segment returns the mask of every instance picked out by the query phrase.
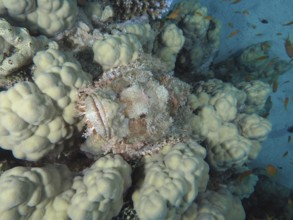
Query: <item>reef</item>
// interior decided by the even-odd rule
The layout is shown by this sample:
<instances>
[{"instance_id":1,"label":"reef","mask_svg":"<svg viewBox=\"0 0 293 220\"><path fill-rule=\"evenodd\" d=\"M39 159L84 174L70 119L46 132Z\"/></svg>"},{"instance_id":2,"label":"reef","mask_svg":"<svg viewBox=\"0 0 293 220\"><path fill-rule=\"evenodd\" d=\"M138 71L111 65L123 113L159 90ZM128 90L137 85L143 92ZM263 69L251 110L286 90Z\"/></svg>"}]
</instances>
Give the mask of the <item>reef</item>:
<instances>
[{"instance_id":1,"label":"reef","mask_svg":"<svg viewBox=\"0 0 293 220\"><path fill-rule=\"evenodd\" d=\"M269 112L268 100L272 89L270 84L292 65L279 59L265 59L270 48L267 42L251 46L239 54L217 64L212 64L219 46L221 26L198 1L184 1L171 5L169 1L78 1L74 0L42 1L24 1L15 9L15 1L0 0L0 44L2 48L0 59L0 218L4 220L26 219L90 220L131 219L151 220L180 219L213 219L244 220L246 215L242 200L249 198L259 180L259 172L253 171L246 165L257 157L272 127L265 114Z\"/></svg>"}]
</instances>

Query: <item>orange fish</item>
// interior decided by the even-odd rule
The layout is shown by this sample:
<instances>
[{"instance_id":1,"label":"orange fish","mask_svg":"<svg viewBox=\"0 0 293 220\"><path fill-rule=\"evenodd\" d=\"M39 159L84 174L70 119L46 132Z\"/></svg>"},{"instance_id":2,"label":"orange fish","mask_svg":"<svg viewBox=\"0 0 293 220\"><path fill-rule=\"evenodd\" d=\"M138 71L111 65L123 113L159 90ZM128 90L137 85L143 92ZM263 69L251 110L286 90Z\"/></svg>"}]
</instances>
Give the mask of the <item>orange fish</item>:
<instances>
[{"instance_id":1,"label":"orange fish","mask_svg":"<svg viewBox=\"0 0 293 220\"><path fill-rule=\"evenodd\" d=\"M181 8L178 8L174 10L168 15L167 15L166 19L176 20L180 15L181 10L179 9Z\"/></svg>"},{"instance_id":2,"label":"orange fish","mask_svg":"<svg viewBox=\"0 0 293 220\"><path fill-rule=\"evenodd\" d=\"M287 96L284 100L284 104L285 110L289 110L288 109L289 98Z\"/></svg>"},{"instance_id":3,"label":"orange fish","mask_svg":"<svg viewBox=\"0 0 293 220\"><path fill-rule=\"evenodd\" d=\"M266 169L266 173L270 176L272 177L276 175L278 173L278 169L274 166L272 164L268 164L270 165L267 165Z\"/></svg>"},{"instance_id":4,"label":"orange fish","mask_svg":"<svg viewBox=\"0 0 293 220\"><path fill-rule=\"evenodd\" d=\"M293 24L293 21L291 21L285 24L282 25L287 26L288 26Z\"/></svg>"},{"instance_id":5,"label":"orange fish","mask_svg":"<svg viewBox=\"0 0 293 220\"><path fill-rule=\"evenodd\" d=\"M289 34L287 38L285 41L285 50L289 58L291 58L292 61L293 55L293 47L292 43L290 39L290 38Z\"/></svg>"},{"instance_id":6,"label":"orange fish","mask_svg":"<svg viewBox=\"0 0 293 220\"><path fill-rule=\"evenodd\" d=\"M241 182L244 178L252 174L252 170L247 170L239 174L238 178L237 176L237 181Z\"/></svg>"},{"instance_id":7,"label":"orange fish","mask_svg":"<svg viewBox=\"0 0 293 220\"><path fill-rule=\"evenodd\" d=\"M229 39L237 35L239 32L238 30L234 30L236 31L232 31L227 37Z\"/></svg>"},{"instance_id":8,"label":"orange fish","mask_svg":"<svg viewBox=\"0 0 293 220\"><path fill-rule=\"evenodd\" d=\"M257 58L256 57L256 61L263 61L268 59L270 57L266 55L262 56L261 56Z\"/></svg>"},{"instance_id":9,"label":"orange fish","mask_svg":"<svg viewBox=\"0 0 293 220\"><path fill-rule=\"evenodd\" d=\"M213 17L211 16L205 16L204 18L209 21L212 20Z\"/></svg>"},{"instance_id":10,"label":"orange fish","mask_svg":"<svg viewBox=\"0 0 293 220\"><path fill-rule=\"evenodd\" d=\"M277 92L278 88L278 80L277 79L273 81L272 85L272 89L273 93Z\"/></svg>"}]
</instances>

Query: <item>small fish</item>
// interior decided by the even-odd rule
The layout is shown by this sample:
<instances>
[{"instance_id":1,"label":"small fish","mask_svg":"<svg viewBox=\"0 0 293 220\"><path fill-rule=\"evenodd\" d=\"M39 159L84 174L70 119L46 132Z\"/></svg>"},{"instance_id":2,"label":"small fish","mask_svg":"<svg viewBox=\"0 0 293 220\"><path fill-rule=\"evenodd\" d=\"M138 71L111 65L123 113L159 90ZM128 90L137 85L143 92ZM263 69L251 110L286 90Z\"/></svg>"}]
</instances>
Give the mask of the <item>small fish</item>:
<instances>
[{"instance_id":1,"label":"small fish","mask_svg":"<svg viewBox=\"0 0 293 220\"><path fill-rule=\"evenodd\" d=\"M283 158L287 156L288 156L288 151L287 151L285 152L284 152L282 156Z\"/></svg>"},{"instance_id":2,"label":"small fish","mask_svg":"<svg viewBox=\"0 0 293 220\"><path fill-rule=\"evenodd\" d=\"M283 33L279 32L275 34L278 36L282 36L282 34Z\"/></svg>"},{"instance_id":3,"label":"small fish","mask_svg":"<svg viewBox=\"0 0 293 220\"><path fill-rule=\"evenodd\" d=\"M290 143L291 143L291 135L288 135L288 137L287 142Z\"/></svg>"},{"instance_id":4,"label":"small fish","mask_svg":"<svg viewBox=\"0 0 293 220\"><path fill-rule=\"evenodd\" d=\"M278 84L279 84L277 79L275 79L272 84L272 89L273 93L277 92L278 88Z\"/></svg>"},{"instance_id":5,"label":"small fish","mask_svg":"<svg viewBox=\"0 0 293 220\"><path fill-rule=\"evenodd\" d=\"M250 26L254 29L256 29L257 26L253 24Z\"/></svg>"},{"instance_id":6,"label":"small fish","mask_svg":"<svg viewBox=\"0 0 293 220\"><path fill-rule=\"evenodd\" d=\"M257 33L256 36L263 36L263 34L261 33Z\"/></svg>"},{"instance_id":7,"label":"small fish","mask_svg":"<svg viewBox=\"0 0 293 220\"><path fill-rule=\"evenodd\" d=\"M285 41L285 50L288 56L288 57L292 59L293 57L293 47L292 43L290 39L290 38L289 34L287 38Z\"/></svg>"},{"instance_id":8,"label":"small fish","mask_svg":"<svg viewBox=\"0 0 293 220\"><path fill-rule=\"evenodd\" d=\"M264 19L259 19L261 23L266 24L270 23L267 21L269 20Z\"/></svg>"},{"instance_id":9,"label":"small fish","mask_svg":"<svg viewBox=\"0 0 293 220\"><path fill-rule=\"evenodd\" d=\"M270 61L268 63L266 66L266 68L270 67L271 66L277 62L278 58L276 57L274 58Z\"/></svg>"},{"instance_id":10,"label":"small fish","mask_svg":"<svg viewBox=\"0 0 293 220\"><path fill-rule=\"evenodd\" d=\"M204 16L203 15L201 12L197 11L195 13L200 16Z\"/></svg>"},{"instance_id":11,"label":"small fish","mask_svg":"<svg viewBox=\"0 0 293 220\"><path fill-rule=\"evenodd\" d=\"M270 176L272 177L276 175L278 172L278 170L274 165L270 164L268 165L267 165L266 169L266 173Z\"/></svg>"},{"instance_id":12,"label":"small fish","mask_svg":"<svg viewBox=\"0 0 293 220\"><path fill-rule=\"evenodd\" d=\"M263 56L258 57L254 60L259 61L263 61L268 59L270 57L266 55Z\"/></svg>"},{"instance_id":13,"label":"small fish","mask_svg":"<svg viewBox=\"0 0 293 220\"><path fill-rule=\"evenodd\" d=\"M293 21L291 21L285 24L282 25L287 26L288 26L293 24Z\"/></svg>"},{"instance_id":14,"label":"small fish","mask_svg":"<svg viewBox=\"0 0 293 220\"><path fill-rule=\"evenodd\" d=\"M242 1L240 0L235 0L230 3L235 4L236 4Z\"/></svg>"},{"instance_id":15,"label":"small fish","mask_svg":"<svg viewBox=\"0 0 293 220\"><path fill-rule=\"evenodd\" d=\"M238 30L235 30L231 32L227 37L229 39L237 35L239 32Z\"/></svg>"},{"instance_id":16,"label":"small fish","mask_svg":"<svg viewBox=\"0 0 293 220\"><path fill-rule=\"evenodd\" d=\"M232 22L228 22L228 26L231 28L235 27L234 26L234 23Z\"/></svg>"},{"instance_id":17,"label":"small fish","mask_svg":"<svg viewBox=\"0 0 293 220\"><path fill-rule=\"evenodd\" d=\"M237 176L237 181L241 182L243 179L252 174L252 170L247 170L239 174L238 178Z\"/></svg>"},{"instance_id":18,"label":"small fish","mask_svg":"<svg viewBox=\"0 0 293 220\"><path fill-rule=\"evenodd\" d=\"M287 80L282 83L285 84L286 84L290 82L290 80Z\"/></svg>"},{"instance_id":19,"label":"small fish","mask_svg":"<svg viewBox=\"0 0 293 220\"><path fill-rule=\"evenodd\" d=\"M287 128L287 131L291 133L293 133L293 126L289 126L291 127Z\"/></svg>"},{"instance_id":20,"label":"small fish","mask_svg":"<svg viewBox=\"0 0 293 220\"><path fill-rule=\"evenodd\" d=\"M203 18L209 21L213 19L213 17L211 16L206 16Z\"/></svg>"},{"instance_id":21,"label":"small fish","mask_svg":"<svg viewBox=\"0 0 293 220\"><path fill-rule=\"evenodd\" d=\"M247 10L243 10L242 13L244 15L249 15L249 11Z\"/></svg>"},{"instance_id":22,"label":"small fish","mask_svg":"<svg viewBox=\"0 0 293 220\"><path fill-rule=\"evenodd\" d=\"M261 49L266 52L271 48L271 44L267 41L263 42L261 45Z\"/></svg>"},{"instance_id":23,"label":"small fish","mask_svg":"<svg viewBox=\"0 0 293 220\"><path fill-rule=\"evenodd\" d=\"M180 16L181 9L179 8L178 8L174 10L168 15L167 15L166 19L175 20Z\"/></svg>"},{"instance_id":24,"label":"small fish","mask_svg":"<svg viewBox=\"0 0 293 220\"><path fill-rule=\"evenodd\" d=\"M289 110L288 109L289 98L287 96L284 100L284 104L285 110Z\"/></svg>"}]
</instances>

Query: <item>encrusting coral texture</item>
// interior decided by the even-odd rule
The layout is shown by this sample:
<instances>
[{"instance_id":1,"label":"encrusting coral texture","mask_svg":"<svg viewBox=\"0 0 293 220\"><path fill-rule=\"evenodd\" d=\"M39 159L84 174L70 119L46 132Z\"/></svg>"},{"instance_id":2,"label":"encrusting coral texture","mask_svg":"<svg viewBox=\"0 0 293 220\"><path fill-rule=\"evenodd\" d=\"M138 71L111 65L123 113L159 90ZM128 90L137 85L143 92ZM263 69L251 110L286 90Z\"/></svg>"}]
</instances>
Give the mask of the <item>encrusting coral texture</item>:
<instances>
[{"instance_id":1,"label":"encrusting coral texture","mask_svg":"<svg viewBox=\"0 0 293 220\"><path fill-rule=\"evenodd\" d=\"M0 125L0 220L53 220L123 220L127 219L156 220L196 219L245 220L245 214L240 200L250 196L259 178L246 165L256 158L271 128L270 122L262 116L263 111L268 111L267 102L271 90L268 79L237 80L244 75L228 80L236 71L230 72L221 65L210 67L219 46L220 22L208 15L207 9L194 0L185 0L170 6L170 1L114 1L110 0L96 1L54 0L16 1L0 0L0 15L7 20L0 20ZM253 49L249 50L236 60L252 70L262 67L249 62ZM265 53L264 46L254 45L258 54ZM286 67L280 62L281 67L272 69L272 76Z\"/></svg>"}]
</instances>

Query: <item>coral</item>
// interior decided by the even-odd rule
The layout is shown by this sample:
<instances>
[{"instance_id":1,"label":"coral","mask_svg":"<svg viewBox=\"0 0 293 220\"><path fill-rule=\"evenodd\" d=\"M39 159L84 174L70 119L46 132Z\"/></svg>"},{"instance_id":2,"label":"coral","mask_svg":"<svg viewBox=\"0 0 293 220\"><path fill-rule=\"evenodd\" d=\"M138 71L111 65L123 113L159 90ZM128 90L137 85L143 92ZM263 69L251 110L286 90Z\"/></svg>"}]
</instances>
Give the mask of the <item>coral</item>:
<instances>
[{"instance_id":1,"label":"coral","mask_svg":"<svg viewBox=\"0 0 293 220\"><path fill-rule=\"evenodd\" d=\"M98 63L102 66L104 71L108 70L115 67L122 65L126 65L132 61L136 60L139 54L142 50L142 46L136 37L132 34L122 34L120 35L109 35L100 40L96 40L93 46L94 57L94 61Z\"/></svg>"},{"instance_id":2,"label":"coral","mask_svg":"<svg viewBox=\"0 0 293 220\"><path fill-rule=\"evenodd\" d=\"M31 216L32 220L40 219L44 216L44 212L47 206L53 198L62 192L70 188L72 183L72 175L66 166L48 166L41 168L36 168L16 167L7 171L1 175L0 180L0 219L10 220L17 219L21 220L26 219Z\"/></svg>"},{"instance_id":3,"label":"coral","mask_svg":"<svg viewBox=\"0 0 293 220\"><path fill-rule=\"evenodd\" d=\"M182 48L177 57L175 70L178 75L186 77L189 80L195 79L194 78L195 73L198 77L203 77L207 74L208 70L219 47L219 42L220 23L215 19L207 14L207 8L203 7L196 1L182 1L175 4L172 10L166 17L167 22L170 19L178 25L182 30L185 40L184 44Z\"/></svg>"},{"instance_id":4,"label":"coral","mask_svg":"<svg viewBox=\"0 0 293 220\"><path fill-rule=\"evenodd\" d=\"M90 168L83 170L82 174L77 175L70 172L66 166L59 166L53 165L40 168L36 168L16 167L7 171L0 176L0 219L11 220L17 219L21 220L28 219L36 220L40 219L49 220L53 219L64 220L73 219L71 220L88 219L110 219L114 216L118 215L123 203L123 194L128 189L131 184L131 168L119 155L113 156L108 155L96 161Z\"/></svg>"},{"instance_id":5,"label":"coral","mask_svg":"<svg viewBox=\"0 0 293 220\"><path fill-rule=\"evenodd\" d=\"M156 35L155 36L155 31L154 31L149 23L143 22L145 23L139 22L134 22L130 23L123 23L119 25L117 25L117 29L124 33L127 33L135 35L140 42L142 46L145 53L151 53Z\"/></svg>"},{"instance_id":6,"label":"coral","mask_svg":"<svg viewBox=\"0 0 293 220\"><path fill-rule=\"evenodd\" d=\"M178 28L175 24L169 24L164 28L162 33L159 39L160 43L155 49L155 55L161 59L168 64L169 68L169 71L173 70L175 66L176 57L178 53L182 47L184 43L185 39L182 33L182 30Z\"/></svg>"},{"instance_id":7,"label":"coral","mask_svg":"<svg viewBox=\"0 0 293 220\"><path fill-rule=\"evenodd\" d=\"M44 36L34 37L30 36L27 30L24 28L15 27L11 25L6 21L4 19L0 19L0 41L3 49L2 50L0 61L1 61L0 68L0 76L5 76L15 72L21 69L22 67L31 63L34 55L39 51L44 49L53 48L57 49L57 44Z\"/></svg>"},{"instance_id":8,"label":"coral","mask_svg":"<svg viewBox=\"0 0 293 220\"><path fill-rule=\"evenodd\" d=\"M239 114L236 119L240 132L243 136L252 140L263 141L267 138L268 133L271 131L272 127L271 123L265 119L255 114L248 115L246 114Z\"/></svg>"},{"instance_id":9,"label":"coral","mask_svg":"<svg viewBox=\"0 0 293 220\"><path fill-rule=\"evenodd\" d=\"M160 17L164 10L168 5L166 0L162 0L158 1L154 0L110 0L111 3L114 9L115 15L116 18L120 20L127 20L135 17L142 16L146 15L153 19Z\"/></svg>"},{"instance_id":10,"label":"coral","mask_svg":"<svg viewBox=\"0 0 293 220\"><path fill-rule=\"evenodd\" d=\"M95 23L107 22L108 21L114 17L114 11L112 6L102 4L102 2L98 1L89 1L85 3L84 10L87 16Z\"/></svg>"},{"instance_id":11,"label":"coral","mask_svg":"<svg viewBox=\"0 0 293 220\"><path fill-rule=\"evenodd\" d=\"M247 97L245 104L241 110L242 112L249 113L257 113L261 111L265 106L266 100L267 100L269 95L272 91L272 90L269 84L261 81L259 80L252 80L254 81L246 82L242 82L236 85L236 87L242 90L246 93Z\"/></svg>"},{"instance_id":12,"label":"coral","mask_svg":"<svg viewBox=\"0 0 293 220\"><path fill-rule=\"evenodd\" d=\"M1 123L0 128L0 143L2 148L12 150L15 157L21 159L25 159L35 161L40 159L54 149L57 154L63 147L64 141L70 139L75 131L81 129L75 109L75 102L77 99L77 89L87 84L91 77L81 70L79 65L59 51L52 49L48 49L50 50L38 52L34 58L35 68L33 78L35 82L21 82L17 83L6 91L0 92L0 108L1 114L0 119Z\"/></svg>"},{"instance_id":13,"label":"coral","mask_svg":"<svg viewBox=\"0 0 293 220\"><path fill-rule=\"evenodd\" d=\"M249 198L250 196L254 191L255 186L257 183L259 179L258 176L252 173L252 170L249 170L248 167L240 167L242 168L238 168L234 175L238 177L232 180L231 180L227 183L227 187L231 193L241 199L245 198Z\"/></svg>"},{"instance_id":14,"label":"coral","mask_svg":"<svg viewBox=\"0 0 293 220\"><path fill-rule=\"evenodd\" d=\"M247 107L246 103L252 103L252 97L257 94L262 97L266 97L268 91L267 84L258 81L250 87L247 84L247 89L240 90L230 84L217 80L210 80L203 83L199 83L195 90L196 97L190 95L189 103L195 113L191 120L193 135L203 140L207 146L209 163L217 170L225 170L229 168L242 166L247 161L256 157L260 149L258 142L264 141L271 129L271 124L265 119L253 113L257 113L258 108L253 108L250 114L240 114L240 112L245 111ZM264 98L253 99L254 101L263 103Z\"/></svg>"},{"instance_id":15,"label":"coral","mask_svg":"<svg viewBox=\"0 0 293 220\"><path fill-rule=\"evenodd\" d=\"M187 212L183 218L183 220L190 220L194 219L199 220L211 219L216 220L245 220L245 213L241 203L241 200L237 197L233 196L227 189L221 189L217 191L207 191L199 194L198 198L196 200L196 207L192 206Z\"/></svg>"},{"instance_id":16,"label":"coral","mask_svg":"<svg viewBox=\"0 0 293 220\"><path fill-rule=\"evenodd\" d=\"M72 187L75 191L67 211L71 220L90 219L108 220L117 215L122 207L123 203L123 195L130 186L131 184L131 168L118 154L112 157L110 156L103 157L93 164L90 168L83 171L83 176L78 176L74 178Z\"/></svg>"},{"instance_id":17,"label":"coral","mask_svg":"<svg viewBox=\"0 0 293 220\"><path fill-rule=\"evenodd\" d=\"M6 19L14 24L26 27L33 32L38 32L45 35L49 36L53 36L62 31L66 29L71 27L74 23L77 15L78 10L77 5L75 0L55 0L54 3L52 1L28 0L24 0L20 2L16 0L0 0L0 15Z\"/></svg>"},{"instance_id":18,"label":"coral","mask_svg":"<svg viewBox=\"0 0 293 220\"><path fill-rule=\"evenodd\" d=\"M237 84L236 83L244 81L260 80L267 83L271 84L275 80L282 74L291 68L293 65L273 55L271 51L270 52L271 44L269 41L266 41L255 44L251 45L241 51L238 52L227 59L214 65L213 68L215 72L216 77L226 81L228 80L233 83Z\"/></svg>"},{"instance_id":19,"label":"coral","mask_svg":"<svg viewBox=\"0 0 293 220\"><path fill-rule=\"evenodd\" d=\"M135 210L137 211L139 218L143 220L154 219L158 220L169 219L179 219L186 209L188 208L199 192L204 191L208 180L208 167L203 159L205 156L205 150L194 141L191 140L173 145L171 144L166 144L162 149L159 154L145 157L144 165L145 173L144 179L132 196Z\"/></svg>"}]
</instances>

